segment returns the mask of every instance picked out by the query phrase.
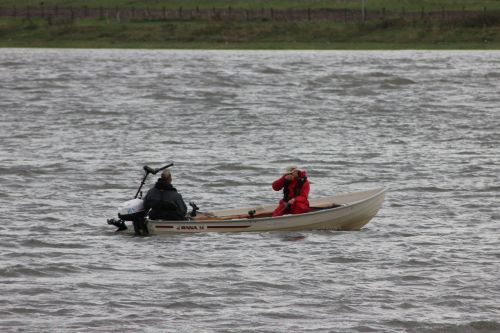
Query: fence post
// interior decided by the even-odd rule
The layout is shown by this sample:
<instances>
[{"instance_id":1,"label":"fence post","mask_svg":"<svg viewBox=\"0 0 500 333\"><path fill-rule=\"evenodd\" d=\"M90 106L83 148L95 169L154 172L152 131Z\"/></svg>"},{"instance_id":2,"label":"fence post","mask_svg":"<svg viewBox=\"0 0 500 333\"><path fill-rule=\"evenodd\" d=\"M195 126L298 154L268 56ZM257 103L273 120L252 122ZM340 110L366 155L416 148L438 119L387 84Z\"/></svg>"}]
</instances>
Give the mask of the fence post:
<instances>
[{"instance_id":1,"label":"fence post","mask_svg":"<svg viewBox=\"0 0 500 333\"><path fill-rule=\"evenodd\" d=\"M56 5L54 9L54 16L57 17L58 15L59 9L57 5Z\"/></svg>"},{"instance_id":2,"label":"fence post","mask_svg":"<svg viewBox=\"0 0 500 333\"><path fill-rule=\"evenodd\" d=\"M365 23L366 17L366 11L365 4L365 0L362 0L362 6L361 17L362 15L361 19L363 23Z\"/></svg>"},{"instance_id":3,"label":"fence post","mask_svg":"<svg viewBox=\"0 0 500 333\"><path fill-rule=\"evenodd\" d=\"M445 8L443 5L442 10L442 20L446 19L445 18Z\"/></svg>"},{"instance_id":4,"label":"fence post","mask_svg":"<svg viewBox=\"0 0 500 333\"><path fill-rule=\"evenodd\" d=\"M44 18L45 14L44 8L44 4L42 1L40 4L40 9L41 17Z\"/></svg>"},{"instance_id":5,"label":"fence post","mask_svg":"<svg viewBox=\"0 0 500 333\"><path fill-rule=\"evenodd\" d=\"M272 7L270 10L271 18L271 20L274 20L274 10Z\"/></svg>"},{"instance_id":6,"label":"fence post","mask_svg":"<svg viewBox=\"0 0 500 333\"><path fill-rule=\"evenodd\" d=\"M425 15L424 7L422 7L421 10L421 19L424 19Z\"/></svg>"},{"instance_id":7,"label":"fence post","mask_svg":"<svg viewBox=\"0 0 500 333\"><path fill-rule=\"evenodd\" d=\"M30 14L30 7L28 6L26 6L26 19L29 20L31 19Z\"/></svg>"},{"instance_id":8,"label":"fence post","mask_svg":"<svg viewBox=\"0 0 500 333\"><path fill-rule=\"evenodd\" d=\"M71 22L73 22L75 17L73 7L70 7L70 18Z\"/></svg>"},{"instance_id":9,"label":"fence post","mask_svg":"<svg viewBox=\"0 0 500 333\"><path fill-rule=\"evenodd\" d=\"M17 17L17 9L15 5L13 8L13 17Z\"/></svg>"},{"instance_id":10,"label":"fence post","mask_svg":"<svg viewBox=\"0 0 500 333\"><path fill-rule=\"evenodd\" d=\"M311 10L309 7L307 13L308 17L308 21L311 21Z\"/></svg>"},{"instance_id":11,"label":"fence post","mask_svg":"<svg viewBox=\"0 0 500 333\"><path fill-rule=\"evenodd\" d=\"M103 8L101 5L99 8L99 19L101 19L102 21L103 17Z\"/></svg>"},{"instance_id":12,"label":"fence post","mask_svg":"<svg viewBox=\"0 0 500 333\"><path fill-rule=\"evenodd\" d=\"M386 14L386 9L384 6L382 9L382 15L381 15L383 20L385 20Z\"/></svg>"}]
</instances>

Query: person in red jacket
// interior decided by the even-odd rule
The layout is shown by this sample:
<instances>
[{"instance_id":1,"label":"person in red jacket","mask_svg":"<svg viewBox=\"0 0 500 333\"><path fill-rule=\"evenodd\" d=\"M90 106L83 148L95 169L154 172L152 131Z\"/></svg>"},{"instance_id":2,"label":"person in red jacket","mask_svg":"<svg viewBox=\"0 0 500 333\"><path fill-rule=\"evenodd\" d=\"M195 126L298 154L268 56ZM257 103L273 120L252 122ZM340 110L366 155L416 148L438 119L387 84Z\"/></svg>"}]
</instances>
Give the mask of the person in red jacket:
<instances>
[{"instance_id":1,"label":"person in red jacket","mask_svg":"<svg viewBox=\"0 0 500 333\"><path fill-rule=\"evenodd\" d=\"M291 166L286 168L286 172L278 179L272 183L272 186L275 191L283 190L284 197L280 200L279 205L273 212L273 217L288 214L297 214L306 213L310 211L308 197L310 186L307 178L306 171L297 169L297 166Z\"/></svg>"}]
</instances>

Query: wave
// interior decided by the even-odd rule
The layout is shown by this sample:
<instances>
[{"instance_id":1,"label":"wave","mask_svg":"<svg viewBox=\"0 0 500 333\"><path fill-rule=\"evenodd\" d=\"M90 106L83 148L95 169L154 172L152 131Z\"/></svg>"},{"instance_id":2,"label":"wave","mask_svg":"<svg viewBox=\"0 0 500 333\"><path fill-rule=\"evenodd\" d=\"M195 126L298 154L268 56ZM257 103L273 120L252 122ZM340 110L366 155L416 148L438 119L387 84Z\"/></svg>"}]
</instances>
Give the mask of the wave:
<instances>
[{"instance_id":1,"label":"wave","mask_svg":"<svg viewBox=\"0 0 500 333\"><path fill-rule=\"evenodd\" d=\"M402 188L399 190L407 192L409 191L424 192L436 193L443 192L451 192L456 190L454 189L450 189L433 186L423 186L421 187L414 187Z\"/></svg>"},{"instance_id":2,"label":"wave","mask_svg":"<svg viewBox=\"0 0 500 333\"><path fill-rule=\"evenodd\" d=\"M490 72L486 74L485 77L488 78L500 78L500 72Z\"/></svg>"},{"instance_id":3,"label":"wave","mask_svg":"<svg viewBox=\"0 0 500 333\"><path fill-rule=\"evenodd\" d=\"M257 73L268 74L282 74L286 71L283 69L282 69L270 67L264 66L266 67L256 68L255 72L256 71Z\"/></svg>"},{"instance_id":4,"label":"wave","mask_svg":"<svg viewBox=\"0 0 500 333\"><path fill-rule=\"evenodd\" d=\"M399 78L388 79L390 80L384 80L383 83L395 86L411 85L416 83L416 82L410 79L397 77Z\"/></svg>"},{"instance_id":5,"label":"wave","mask_svg":"<svg viewBox=\"0 0 500 333\"><path fill-rule=\"evenodd\" d=\"M27 277L46 277L65 276L68 274L74 273L81 272L81 269L70 264L64 263L59 264L54 264L44 265L41 267L29 267L29 266L20 264L3 268L0 268L0 277L8 277L12 278Z\"/></svg>"},{"instance_id":6,"label":"wave","mask_svg":"<svg viewBox=\"0 0 500 333\"><path fill-rule=\"evenodd\" d=\"M412 325L408 327L411 333L434 333L438 332L447 333L496 333L500 332L500 323L496 321L470 321L472 322L457 324L450 323L448 324L423 324L419 323L415 325L420 327L412 327Z\"/></svg>"},{"instance_id":7,"label":"wave","mask_svg":"<svg viewBox=\"0 0 500 333\"><path fill-rule=\"evenodd\" d=\"M90 247L90 246L79 243L73 243L51 242L47 242L31 238L32 239L25 240L21 242L20 241L20 246L26 247L29 248L54 248L59 249L63 248L70 249L86 249Z\"/></svg>"}]
</instances>

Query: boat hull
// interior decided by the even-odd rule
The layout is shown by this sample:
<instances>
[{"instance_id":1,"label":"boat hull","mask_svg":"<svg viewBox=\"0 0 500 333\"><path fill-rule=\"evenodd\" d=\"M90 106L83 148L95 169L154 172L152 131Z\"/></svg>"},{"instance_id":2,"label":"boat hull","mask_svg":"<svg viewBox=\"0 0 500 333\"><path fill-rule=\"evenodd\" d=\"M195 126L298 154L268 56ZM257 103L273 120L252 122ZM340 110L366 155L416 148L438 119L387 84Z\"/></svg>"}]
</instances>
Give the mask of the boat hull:
<instances>
[{"instance_id":1,"label":"boat hull","mask_svg":"<svg viewBox=\"0 0 500 333\"><path fill-rule=\"evenodd\" d=\"M149 233L157 235L164 234L189 233L218 232L253 232L286 231L327 230L359 230L364 226L375 216L382 205L385 195L385 189L381 188L367 191L345 194L311 201L311 207L319 207L323 209L308 213L295 215L288 215L277 217L257 217L270 214L274 206L217 211L204 214L196 220L188 221L173 221L153 220L145 219ZM257 218L240 217L252 209L256 211ZM326 208L333 204L339 205L334 208Z\"/></svg>"}]
</instances>

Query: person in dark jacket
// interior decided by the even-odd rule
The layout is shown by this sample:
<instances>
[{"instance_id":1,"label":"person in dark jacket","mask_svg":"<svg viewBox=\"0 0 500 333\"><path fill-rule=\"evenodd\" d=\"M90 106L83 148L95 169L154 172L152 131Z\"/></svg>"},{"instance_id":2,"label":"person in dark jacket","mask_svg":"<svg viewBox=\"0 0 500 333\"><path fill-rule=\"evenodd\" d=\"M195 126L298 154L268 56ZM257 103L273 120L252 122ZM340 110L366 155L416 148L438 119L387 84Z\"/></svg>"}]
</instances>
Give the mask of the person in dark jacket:
<instances>
[{"instance_id":1,"label":"person in dark jacket","mask_svg":"<svg viewBox=\"0 0 500 333\"><path fill-rule=\"evenodd\" d=\"M310 188L309 182L307 179L306 171L298 169L297 166L291 166L285 169L285 173L278 179L272 183L272 186L275 191L283 190L283 199L280 200L279 205L273 212L272 216L281 216L287 214L297 214L306 213L310 211L308 196Z\"/></svg>"},{"instance_id":2,"label":"person in dark jacket","mask_svg":"<svg viewBox=\"0 0 500 333\"><path fill-rule=\"evenodd\" d=\"M164 220L186 220L187 207L182 197L172 185L172 176L169 170L165 170L154 186L149 190L144 198L144 204L146 211L149 211L149 218L153 220L163 219Z\"/></svg>"}]
</instances>

